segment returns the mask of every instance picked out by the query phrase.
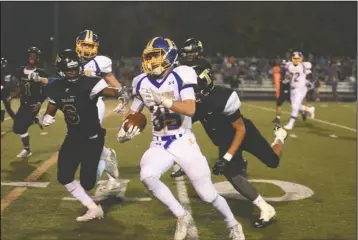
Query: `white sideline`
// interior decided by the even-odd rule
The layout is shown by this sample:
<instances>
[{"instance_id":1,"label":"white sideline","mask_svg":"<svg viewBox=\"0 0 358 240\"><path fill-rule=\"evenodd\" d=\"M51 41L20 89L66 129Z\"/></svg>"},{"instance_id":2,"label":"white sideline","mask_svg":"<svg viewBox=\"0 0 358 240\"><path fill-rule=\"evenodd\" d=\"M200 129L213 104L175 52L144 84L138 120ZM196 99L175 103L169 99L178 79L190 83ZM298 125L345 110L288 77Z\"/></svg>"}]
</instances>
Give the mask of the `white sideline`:
<instances>
[{"instance_id":1,"label":"white sideline","mask_svg":"<svg viewBox=\"0 0 358 240\"><path fill-rule=\"evenodd\" d=\"M357 130L346 126L330 122L322 120L315 118L310 120L315 121L329 125L344 129L351 131L356 133L357 131ZM275 109L268 108L252 104L248 104L244 103L244 105L251 107L258 108L267 111L275 112ZM283 113L290 114L290 112L284 111L280 111Z\"/></svg>"},{"instance_id":2,"label":"white sideline","mask_svg":"<svg viewBox=\"0 0 358 240\"><path fill-rule=\"evenodd\" d=\"M190 204L190 200L188 196L187 189L185 185L185 181L183 176L176 178L176 183L178 194L179 201L187 211L191 214L192 214L192 212ZM198 235L198 231L194 221L193 219L193 223L189 226L187 235L186 239L189 240L197 240L199 239ZM173 168L174 171L177 171L179 168L179 166L175 165Z\"/></svg>"}]
</instances>

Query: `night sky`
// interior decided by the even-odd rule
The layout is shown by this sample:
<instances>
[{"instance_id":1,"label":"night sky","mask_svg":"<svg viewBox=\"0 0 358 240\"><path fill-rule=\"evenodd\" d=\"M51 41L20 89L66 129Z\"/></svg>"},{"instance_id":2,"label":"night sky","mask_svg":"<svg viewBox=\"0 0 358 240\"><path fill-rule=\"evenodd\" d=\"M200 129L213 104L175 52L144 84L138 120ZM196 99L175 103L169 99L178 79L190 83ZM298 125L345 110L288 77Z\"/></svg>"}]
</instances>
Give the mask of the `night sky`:
<instances>
[{"instance_id":1,"label":"night sky","mask_svg":"<svg viewBox=\"0 0 358 240\"><path fill-rule=\"evenodd\" d=\"M80 31L87 28L98 32L101 44L100 51L112 57L125 56L140 56L142 49L150 38L160 35L170 37L180 45L187 36L200 38L203 42L206 54L213 55L218 51L239 56L259 54L267 55L282 54L290 47L299 48L304 51L328 55L343 55L356 56L357 30L357 2L227 2L221 3L207 2L59 2L59 29L58 50L74 47L76 38ZM51 60L53 43L50 39L54 34L54 8L55 2L1 2L1 56L9 59L10 63L21 64L28 46L38 46L44 53L43 60Z\"/></svg>"}]
</instances>

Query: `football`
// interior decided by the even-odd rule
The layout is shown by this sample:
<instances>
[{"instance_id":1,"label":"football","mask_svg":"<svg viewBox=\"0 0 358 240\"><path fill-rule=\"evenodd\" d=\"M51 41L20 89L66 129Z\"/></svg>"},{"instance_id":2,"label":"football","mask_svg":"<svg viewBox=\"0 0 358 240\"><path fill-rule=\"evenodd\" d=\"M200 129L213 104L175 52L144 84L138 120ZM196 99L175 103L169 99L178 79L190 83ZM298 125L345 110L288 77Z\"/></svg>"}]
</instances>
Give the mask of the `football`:
<instances>
[{"instance_id":1,"label":"football","mask_svg":"<svg viewBox=\"0 0 358 240\"><path fill-rule=\"evenodd\" d=\"M124 126L124 130L127 132L130 126L137 126L140 130L141 133L145 127L147 123L147 122L146 118L144 114L137 112L139 113L134 113L127 116L126 119L128 119Z\"/></svg>"}]
</instances>

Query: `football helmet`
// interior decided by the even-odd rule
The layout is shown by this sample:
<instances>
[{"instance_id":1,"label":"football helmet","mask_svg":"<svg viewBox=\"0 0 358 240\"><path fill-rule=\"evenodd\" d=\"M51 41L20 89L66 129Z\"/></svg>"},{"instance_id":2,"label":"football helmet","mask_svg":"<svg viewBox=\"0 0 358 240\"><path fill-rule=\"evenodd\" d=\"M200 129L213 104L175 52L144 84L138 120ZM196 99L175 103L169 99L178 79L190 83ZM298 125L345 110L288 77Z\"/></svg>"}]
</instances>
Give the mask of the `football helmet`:
<instances>
[{"instance_id":1,"label":"football helmet","mask_svg":"<svg viewBox=\"0 0 358 240\"><path fill-rule=\"evenodd\" d=\"M6 59L2 57L1 60L1 68L6 68L8 65L8 63Z\"/></svg>"},{"instance_id":2,"label":"football helmet","mask_svg":"<svg viewBox=\"0 0 358 240\"><path fill-rule=\"evenodd\" d=\"M303 55L302 52L296 51L292 53L292 57L291 60L294 65L299 65L297 64L302 63L303 59Z\"/></svg>"},{"instance_id":3,"label":"football helmet","mask_svg":"<svg viewBox=\"0 0 358 240\"><path fill-rule=\"evenodd\" d=\"M58 54L56 58L56 63L55 63L57 70L58 75L66 80L70 82L74 82L78 80L81 75L83 74L82 65L82 59L76 51L70 49L66 49Z\"/></svg>"},{"instance_id":4,"label":"football helmet","mask_svg":"<svg viewBox=\"0 0 358 240\"><path fill-rule=\"evenodd\" d=\"M181 57L188 61L191 61L199 57L203 52L203 46L201 41L193 38L188 38L185 42L183 47L181 48L180 53Z\"/></svg>"},{"instance_id":5,"label":"football helmet","mask_svg":"<svg viewBox=\"0 0 358 240\"><path fill-rule=\"evenodd\" d=\"M90 59L95 57L98 53L99 44L99 40L98 35L91 30L83 30L79 35L76 40L76 51L82 58L86 59Z\"/></svg>"},{"instance_id":6,"label":"football helmet","mask_svg":"<svg viewBox=\"0 0 358 240\"><path fill-rule=\"evenodd\" d=\"M151 40L148 43L142 54L142 67L144 72L156 78L161 77L165 70L171 67L176 63L178 55L178 50L176 44L171 40L167 38L160 37L156 37Z\"/></svg>"},{"instance_id":7,"label":"football helmet","mask_svg":"<svg viewBox=\"0 0 358 240\"><path fill-rule=\"evenodd\" d=\"M202 102L210 93L214 88L214 82L210 69L206 69L200 74L199 74L197 79L198 83L197 84L193 86L196 98L196 102Z\"/></svg>"},{"instance_id":8,"label":"football helmet","mask_svg":"<svg viewBox=\"0 0 358 240\"><path fill-rule=\"evenodd\" d=\"M40 57L41 53L42 53L40 49L36 47L30 47L30 49L29 47L27 51L28 57L28 63L32 65L36 64L40 59Z\"/></svg>"}]
</instances>

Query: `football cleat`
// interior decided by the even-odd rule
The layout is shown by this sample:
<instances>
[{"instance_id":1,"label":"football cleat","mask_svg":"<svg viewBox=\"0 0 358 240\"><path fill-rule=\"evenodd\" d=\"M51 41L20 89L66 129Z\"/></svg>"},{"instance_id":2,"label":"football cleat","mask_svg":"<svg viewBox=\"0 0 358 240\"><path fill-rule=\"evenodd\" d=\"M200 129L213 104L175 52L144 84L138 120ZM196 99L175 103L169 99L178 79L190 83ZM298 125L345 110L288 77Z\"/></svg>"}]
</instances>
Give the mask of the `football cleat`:
<instances>
[{"instance_id":1,"label":"football cleat","mask_svg":"<svg viewBox=\"0 0 358 240\"><path fill-rule=\"evenodd\" d=\"M174 240L184 240L187 234L187 231L189 226L192 221L192 218L190 213L188 212L185 213L187 214L182 217L179 217L177 220L176 230L175 233Z\"/></svg>"},{"instance_id":2,"label":"football cleat","mask_svg":"<svg viewBox=\"0 0 358 240\"><path fill-rule=\"evenodd\" d=\"M271 205L267 204L267 208L266 206L264 210L261 210L260 218L253 223L254 227L257 228L264 228L273 223L276 216L276 212L274 208Z\"/></svg>"},{"instance_id":3,"label":"football cleat","mask_svg":"<svg viewBox=\"0 0 358 240\"><path fill-rule=\"evenodd\" d=\"M272 122L278 124L280 124L280 118L275 117Z\"/></svg>"},{"instance_id":4,"label":"football cleat","mask_svg":"<svg viewBox=\"0 0 358 240\"><path fill-rule=\"evenodd\" d=\"M288 130L292 130L293 128L293 123L291 124L289 123L283 127L285 128L283 129Z\"/></svg>"},{"instance_id":5,"label":"football cleat","mask_svg":"<svg viewBox=\"0 0 358 240\"><path fill-rule=\"evenodd\" d=\"M311 120L312 119L316 118L315 117L315 107L310 107L309 110Z\"/></svg>"},{"instance_id":6,"label":"football cleat","mask_svg":"<svg viewBox=\"0 0 358 240\"><path fill-rule=\"evenodd\" d=\"M245 238L241 224L238 224L230 228L230 232L229 237L230 240L245 240Z\"/></svg>"},{"instance_id":7,"label":"football cleat","mask_svg":"<svg viewBox=\"0 0 358 240\"><path fill-rule=\"evenodd\" d=\"M24 149L16 156L19 158L27 158L31 156L32 156L32 152L30 150Z\"/></svg>"},{"instance_id":8,"label":"football cleat","mask_svg":"<svg viewBox=\"0 0 358 240\"><path fill-rule=\"evenodd\" d=\"M307 113L305 111L301 111L302 120L305 121L306 121L307 117Z\"/></svg>"},{"instance_id":9,"label":"football cleat","mask_svg":"<svg viewBox=\"0 0 358 240\"><path fill-rule=\"evenodd\" d=\"M276 124L274 127L274 133L275 137L280 139L284 140L286 139L288 135L286 130L281 127L280 125ZM285 127L286 129L287 124Z\"/></svg>"},{"instance_id":10,"label":"football cleat","mask_svg":"<svg viewBox=\"0 0 358 240\"><path fill-rule=\"evenodd\" d=\"M171 173L170 176L173 178L177 178L185 175L185 173L180 167L180 169Z\"/></svg>"},{"instance_id":11,"label":"football cleat","mask_svg":"<svg viewBox=\"0 0 358 240\"><path fill-rule=\"evenodd\" d=\"M102 208L101 205L98 205L97 208L91 209L90 209L83 215L76 218L76 221L79 222L84 222L92 220L98 218L96 219L100 219L104 217L104 213Z\"/></svg>"},{"instance_id":12,"label":"football cleat","mask_svg":"<svg viewBox=\"0 0 358 240\"><path fill-rule=\"evenodd\" d=\"M116 154L115 150L113 149L109 149L111 152L110 156L105 157L104 159L106 163L105 171L113 177L113 178L118 179L119 176L118 165Z\"/></svg>"}]
</instances>

